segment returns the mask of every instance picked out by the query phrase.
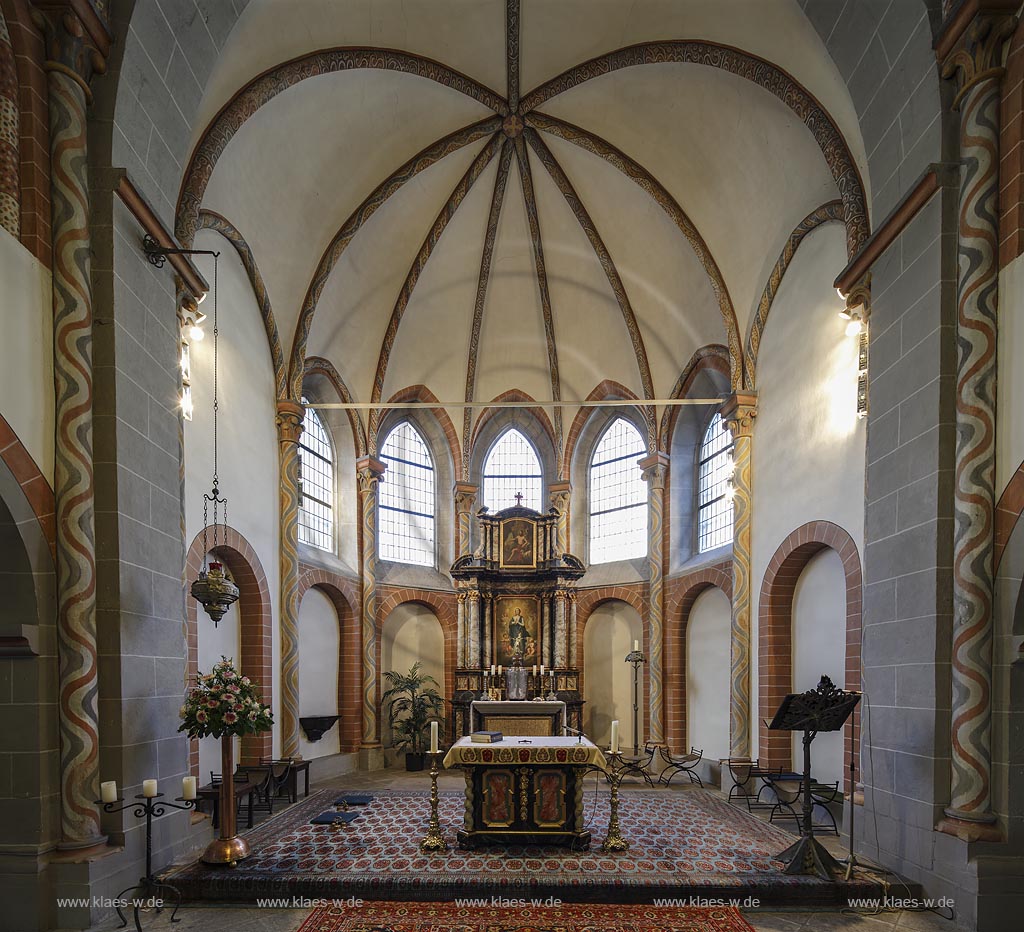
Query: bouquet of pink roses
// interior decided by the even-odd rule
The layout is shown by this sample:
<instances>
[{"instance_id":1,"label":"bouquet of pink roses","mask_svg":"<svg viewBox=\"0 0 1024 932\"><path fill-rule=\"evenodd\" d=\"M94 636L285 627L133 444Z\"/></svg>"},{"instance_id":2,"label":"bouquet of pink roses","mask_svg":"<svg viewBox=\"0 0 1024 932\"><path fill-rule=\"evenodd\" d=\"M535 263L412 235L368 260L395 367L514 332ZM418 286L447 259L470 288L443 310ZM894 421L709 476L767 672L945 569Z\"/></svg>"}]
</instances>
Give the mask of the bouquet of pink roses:
<instances>
[{"instance_id":1,"label":"bouquet of pink roses","mask_svg":"<svg viewBox=\"0 0 1024 932\"><path fill-rule=\"evenodd\" d=\"M248 676L240 676L232 661L223 656L209 674L198 673L196 685L188 690L185 702L180 711L182 723L178 730L187 732L192 739L210 736L218 738L228 735L239 736L267 731L273 726L272 710L263 704L256 686Z\"/></svg>"}]
</instances>

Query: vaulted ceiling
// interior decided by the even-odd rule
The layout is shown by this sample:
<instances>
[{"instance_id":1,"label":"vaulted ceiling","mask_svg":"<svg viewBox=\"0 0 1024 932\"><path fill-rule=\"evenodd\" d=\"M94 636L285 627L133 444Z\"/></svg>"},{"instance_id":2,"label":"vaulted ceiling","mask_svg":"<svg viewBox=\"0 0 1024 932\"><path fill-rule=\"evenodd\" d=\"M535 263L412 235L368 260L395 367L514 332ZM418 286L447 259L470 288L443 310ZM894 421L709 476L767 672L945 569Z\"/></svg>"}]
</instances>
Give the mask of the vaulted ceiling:
<instances>
[{"instance_id":1,"label":"vaulted ceiling","mask_svg":"<svg viewBox=\"0 0 1024 932\"><path fill-rule=\"evenodd\" d=\"M793 227L822 203L842 198L850 245L866 234L864 156L848 92L796 0L473 0L251 0L207 84L179 210L179 237L194 237L199 208L223 215L246 239L266 285L285 360L300 375L303 354L330 359L356 401L384 401L403 388L422 384L443 401L490 400L513 388L536 398L585 399L599 383L612 379L640 398L667 398L696 349L712 343L731 347L734 386L744 381L739 355L767 277ZM562 413L564 432L575 412Z\"/></svg>"}]
</instances>

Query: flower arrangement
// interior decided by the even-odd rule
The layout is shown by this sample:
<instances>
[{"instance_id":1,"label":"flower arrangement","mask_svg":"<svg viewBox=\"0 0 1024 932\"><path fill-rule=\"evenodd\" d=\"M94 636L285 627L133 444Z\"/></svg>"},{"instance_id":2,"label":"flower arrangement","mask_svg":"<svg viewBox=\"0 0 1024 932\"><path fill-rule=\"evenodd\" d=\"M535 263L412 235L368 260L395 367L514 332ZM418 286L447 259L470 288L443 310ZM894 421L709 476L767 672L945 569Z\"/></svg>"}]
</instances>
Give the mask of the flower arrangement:
<instances>
[{"instance_id":1,"label":"flower arrangement","mask_svg":"<svg viewBox=\"0 0 1024 932\"><path fill-rule=\"evenodd\" d=\"M263 704L257 687L249 677L239 675L232 660L222 656L221 661L215 664L210 674L198 673L196 685L188 690L185 702L180 711L182 723L177 731L186 731L191 738L239 736L267 731L273 726L273 719L270 707Z\"/></svg>"}]
</instances>

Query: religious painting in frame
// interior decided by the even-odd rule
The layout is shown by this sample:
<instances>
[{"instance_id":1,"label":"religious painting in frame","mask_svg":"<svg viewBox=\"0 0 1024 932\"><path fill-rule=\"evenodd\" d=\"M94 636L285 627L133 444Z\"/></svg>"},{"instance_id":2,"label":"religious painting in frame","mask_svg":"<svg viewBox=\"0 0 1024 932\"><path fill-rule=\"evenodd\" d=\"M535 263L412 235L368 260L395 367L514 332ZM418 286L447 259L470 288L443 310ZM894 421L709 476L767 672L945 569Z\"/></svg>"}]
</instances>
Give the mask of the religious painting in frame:
<instances>
[{"instance_id":1,"label":"religious painting in frame","mask_svg":"<svg viewBox=\"0 0 1024 932\"><path fill-rule=\"evenodd\" d=\"M521 656L523 665L530 666L541 662L541 637L539 613L539 600L535 597L517 597L505 596L494 599L493 637L495 664L511 665L516 656Z\"/></svg>"},{"instance_id":2,"label":"religious painting in frame","mask_svg":"<svg viewBox=\"0 0 1024 932\"><path fill-rule=\"evenodd\" d=\"M501 521L500 536L499 569L536 569L536 523L526 518L509 518Z\"/></svg>"}]
</instances>

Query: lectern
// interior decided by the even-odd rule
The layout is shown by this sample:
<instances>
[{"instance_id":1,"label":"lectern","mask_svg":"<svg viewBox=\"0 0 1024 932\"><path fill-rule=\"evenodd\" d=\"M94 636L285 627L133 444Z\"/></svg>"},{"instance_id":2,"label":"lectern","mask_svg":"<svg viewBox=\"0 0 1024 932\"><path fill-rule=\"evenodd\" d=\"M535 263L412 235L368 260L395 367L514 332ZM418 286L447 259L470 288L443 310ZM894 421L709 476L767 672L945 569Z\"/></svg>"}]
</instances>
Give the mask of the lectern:
<instances>
[{"instance_id":1,"label":"lectern","mask_svg":"<svg viewBox=\"0 0 1024 932\"><path fill-rule=\"evenodd\" d=\"M822 676L816 689L799 694L790 694L785 697L768 728L775 730L803 731L804 765L802 779L803 808L800 839L775 857L786 864L785 873L790 874L813 874L828 880L835 880L842 875L842 868L814 836L812 818L813 802L811 794L811 743L819 732L837 731L843 727L861 697L859 693L847 692L835 686L829 677Z\"/></svg>"}]
</instances>

